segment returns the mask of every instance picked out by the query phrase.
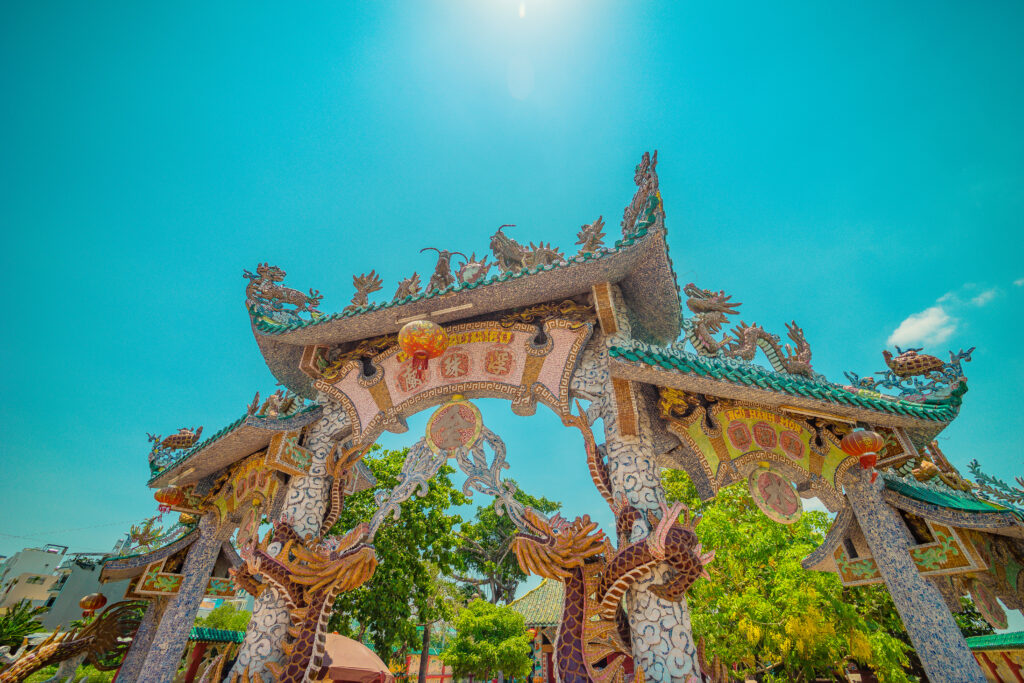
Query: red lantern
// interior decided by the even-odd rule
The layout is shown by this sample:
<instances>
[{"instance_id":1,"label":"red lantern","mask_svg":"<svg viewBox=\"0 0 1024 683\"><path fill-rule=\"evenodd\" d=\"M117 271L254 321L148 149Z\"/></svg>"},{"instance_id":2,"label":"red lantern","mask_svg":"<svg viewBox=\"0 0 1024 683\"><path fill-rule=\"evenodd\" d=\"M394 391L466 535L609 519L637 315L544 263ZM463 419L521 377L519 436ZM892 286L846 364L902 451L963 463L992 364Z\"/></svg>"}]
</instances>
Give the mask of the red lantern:
<instances>
[{"instance_id":1,"label":"red lantern","mask_svg":"<svg viewBox=\"0 0 1024 683\"><path fill-rule=\"evenodd\" d=\"M448 337L443 328L435 323L428 321L419 320L407 323L400 330L398 336L398 344L404 352L412 358L412 367L419 379L424 379L429 359L440 356L448 346Z\"/></svg>"},{"instance_id":2,"label":"red lantern","mask_svg":"<svg viewBox=\"0 0 1024 683\"><path fill-rule=\"evenodd\" d=\"M173 507L182 505L185 501L185 495L179 487L171 485L160 489L153 495L157 502L160 503L159 508L160 512L166 512Z\"/></svg>"},{"instance_id":3,"label":"red lantern","mask_svg":"<svg viewBox=\"0 0 1024 683\"><path fill-rule=\"evenodd\" d=\"M98 610L107 604L107 598L101 593L93 593L83 597L78 604L83 610L83 617L90 617Z\"/></svg>"},{"instance_id":4,"label":"red lantern","mask_svg":"<svg viewBox=\"0 0 1024 683\"><path fill-rule=\"evenodd\" d=\"M872 469L877 462L878 452L884 448L886 444L884 438L876 432L864 430L850 432L842 440L840 446L846 454L859 458L861 467L866 470ZM877 479L877 472L872 472L871 483Z\"/></svg>"}]
</instances>

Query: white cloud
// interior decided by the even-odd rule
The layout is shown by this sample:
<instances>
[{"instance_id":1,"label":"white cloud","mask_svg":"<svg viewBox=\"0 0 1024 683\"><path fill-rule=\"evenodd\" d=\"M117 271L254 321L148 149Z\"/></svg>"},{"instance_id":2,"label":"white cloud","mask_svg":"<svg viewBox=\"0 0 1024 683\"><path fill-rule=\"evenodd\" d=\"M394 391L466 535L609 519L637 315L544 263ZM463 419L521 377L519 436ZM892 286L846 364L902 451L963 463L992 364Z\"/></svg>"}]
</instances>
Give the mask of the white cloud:
<instances>
[{"instance_id":1,"label":"white cloud","mask_svg":"<svg viewBox=\"0 0 1024 683\"><path fill-rule=\"evenodd\" d=\"M958 321L954 318L941 306L936 305L918 313L912 314L902 321L893 333L888 337L887 344L891 346L911 346L918 344L925 346L942 343L954 333L957 327Z\"/></svg>"},{"instance_id":2,"label":"white cloud","mask_svg":"<svg viewBox=\"0 0 1024 683\"><path fill-rule=\"evenodd\" d=\"M998 293L998 288L991 288L980 293L972 298L971 303L976 306L984 306L995 298Z\"/></svg>"},{"instance_id":3,"label":"white cloud","mask_svg":"<svg viewBox=\"0 0 1024 683\"><path fill-rule=\"evenodd\" d=\"M1012 283L1016 286L1024 286L1024 278L1020 278L1016 280Z\"/></svg>"}]
</instances>

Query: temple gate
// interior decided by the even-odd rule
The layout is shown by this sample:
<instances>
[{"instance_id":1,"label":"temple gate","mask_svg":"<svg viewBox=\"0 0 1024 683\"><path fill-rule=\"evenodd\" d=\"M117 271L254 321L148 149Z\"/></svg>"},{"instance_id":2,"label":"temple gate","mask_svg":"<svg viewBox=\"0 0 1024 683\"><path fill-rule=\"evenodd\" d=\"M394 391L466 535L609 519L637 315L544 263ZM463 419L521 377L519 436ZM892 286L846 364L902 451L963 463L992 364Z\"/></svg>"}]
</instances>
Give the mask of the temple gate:
<instances>
[{"instance_id":1,"label":"temple gate","mask_svg":"<svg viewBox=\"0 0 1024 683\"><path fill-rule=\"evenodd\" d=\"M626 681L625 656L646 681L707 681L691 631L685 592L713 559L713 550L699 547L687 511L667 505L660 481L661 468L685 469L705 499L736 481L746 481L759 507L774 521L789 524L801 516L803 498L817 498L838 515L825 543L805 561L806 568L836 572L846 584L885 582L932 681L985 680L952 618L959 595L969 591L994 624L1005 618L998 600L1017 610L1024 605L1024 514L978 497L931 443L957 415L966 385L960 366L970 351L943 362L912 350L886 360L891 370L878 381L850 375L851 385L832 383L811 369L811 348L797 324L786 325L790 344L757 325L743 324L717 338L737 306L726 294L686 285L684 306L668 254L656 156L645 155L635 172L636 193L623 214L621 239L606 247L603 218L580 228L577 254L569 256L547 244L523 246L501 228L489 241L496 262L441 250L425 291L416 273L402 281L390 302L369 302L383 284L374 271L353 278L357 292L342 313L320 313L320 294L283 287L284 271L266 264L248 273L247 304L254 336L271 372L286 388L204 442L181 445L155 439L150 486L182 494L170 507L196 517L181 568L168 572L167 559L183 555L180 539L139 559L123 558L107 564L109 577L137 576L134 593L154 599L122 671L126 680L166 683L174 676L200 598L211 591L241 587L257 596L253 618L233 668L208 671L211 680L317 681L327 617L336 594L362 584L374 571L373 535L401 501L416 493L449 457L470 475L466 486L494 496L523 532L515 548L524 569L565 583L566 605L554 652L560 681ZM499 473L505 466L504 446L471 403L476 398L507 398L515 414L530 416L540 402L583 435L585 458L594 483L616 516L615 544L586 517L551 519L516 504ZM404 432L409 415L434 409L425 436L412 447L398 488L379 499L378 516L340 539L325 538L347 494L374 484L360 458L384 431ZM419 320L444 328L448 345L424 369L398 345L398 330ZM844 452L844 437L863 427L885 441L874 466ZM260 540L257 530L262 516L273 521L273 531ZM598 418L603 425L602 444L590 431Z\"/></svg>"}]
</instances>

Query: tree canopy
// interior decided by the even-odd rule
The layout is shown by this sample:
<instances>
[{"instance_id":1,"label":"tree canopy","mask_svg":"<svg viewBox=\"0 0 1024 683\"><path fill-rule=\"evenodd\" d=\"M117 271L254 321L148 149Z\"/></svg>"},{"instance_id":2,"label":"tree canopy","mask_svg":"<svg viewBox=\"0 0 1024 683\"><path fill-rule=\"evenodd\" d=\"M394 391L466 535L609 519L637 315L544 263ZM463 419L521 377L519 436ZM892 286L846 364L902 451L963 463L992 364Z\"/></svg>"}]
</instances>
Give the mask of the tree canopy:
<instances>
[{"instance_id":1,"label":"tree canopy","mask_svg":"<svg viewBox=\"0 0 1024 683\"><path fill-rule=\"evenodd\" d=\"M330 627L345 635L359 639L368 639L374 650L386 661L393 653L418 648L417 624L434 622L446 615L445 590L438 578L461 566L455 530L462 520L460 516L448 512L451 507L466 504L468 499L450 482L453 468L446 466L430 481L428 493L422 497L414 496L401 504L399 521L385 523L376 534L374 544L379 562L374 577L356 590L338 595ZM375 448L363 459L377 480L376 486L348 497L338 520L331 530L331 534L344 534L361 522L369 522L378 506L374 497L376 491L389 491L396 486L408 449L394 451Z\"/></svg>"},{"instance_id":2,"label":"tree canopy","mask_svg":"<svg viewBox=\"0 0 1024 683\"><path fill-rule=\"evenodd\" d=\"M696 531L703 545L716 551L715 559L707 567L711 579L697 581L688 595L694 635L704 640L708 659L718 656L724 664L736 667L736 675L761 674L766 681L803 681L839 673L849 659L872 668L882 683L917 680L905 667L910 666L908 639L901 638L902 625L885 589L873 586L844 590L836 574L803 570L800 561L821 544L831 520L822 512L807 511L795 525L781 525L767 518L754 503L743 483L721 489L714 500L702 503L686 474L667 470L663 478L668 500L679 500L705 516Z\"/></svg>"},{"instance_id":3,"label":"tree canopy","mask_svg":"<svg viewBox=\"0 0 1024 683\"><path fill-rule=\"evenodd\" d=\"M195 626L217 629L239 631L245 631L252 615L249 611L240 609L232 603L226 602L217 607L204 617L197 618L195 622Z\"/></svg>"},{"instance_id":4,"label":"tree canopy","mask_svg":"<svg viewBox=\"0 0 1024 683\"><path fill-rule=\"evenodd\" d=\"M455 678L472 677L479 680L488 680L500 673L507 679L525 677L532 667L530 637L527 632L523 616L506 606L498 606L482 600L475 600L461 611L455 623L455 635L441 654L441 659L452 668Z\"/></svg>"},{"instance_id":5,"label":"tree canopy","mask_svg":"<svg viewBox=\"0 0 1024 683\"><path fill-rule=\"evenodd\" d=\"M518 530L506 514L499 515L493 504L477 508L474 521L464 523L459 534L459 550L464 566L481 578L460 575L454 577L477 590L470 592L489 599L494 605L501 601L507 603L513 600L519 583L527 579L510 547ZM535 497L517 489L514 497L518 502L544 513L554 512L561 507L561 503L542 497ZM481 589L486 587L490 594L485 596Z\"/></svg>"}]
</instances>

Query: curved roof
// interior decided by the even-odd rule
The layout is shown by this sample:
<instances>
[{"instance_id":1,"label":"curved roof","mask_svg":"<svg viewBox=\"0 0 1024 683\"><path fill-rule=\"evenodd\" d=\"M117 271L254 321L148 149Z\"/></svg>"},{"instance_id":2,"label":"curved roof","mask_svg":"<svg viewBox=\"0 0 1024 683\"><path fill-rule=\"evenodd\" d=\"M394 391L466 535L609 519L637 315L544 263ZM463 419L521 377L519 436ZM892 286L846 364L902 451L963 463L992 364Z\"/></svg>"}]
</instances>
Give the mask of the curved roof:
<instances>
[{"instance_id":1,"label":"curved roof","mask_svg":"<svg viewBox=\"0 0 1024 683\"><path fill-rule=\"evenodd\" d=\"M564 584L558 581L543 579L539 585L508 605L524 617L525 622L528 627L544 627L555 626L559 623L564 599Z\"/></svg>"},{"instance_id":2,"label":"curved roof","mask_svg":"<svg viewBox=\"0 0 1024 683\"><path fill-rule=\"evenodd\" d=\"M548 265L542 265L517 272L508 271L473 283L456 283L441 289L306 320L280 324L256 317L251 319L254 336L272 373L280 382L303 398L316 398L311 379L298 369L304 346L352 342L395 333L408 321L422 318L443 324L589 293L594 285L607 282L618 283L631 310L634 335L640 339L663 344L675 340L681 331L682 309L679 289L668 252L661 199L653 166L649 166L642 175L638 166L638 189L623 221L628 227L612 247L602 247L591 253L580 253Z\"/></svg>"},{"instance_id":3,"label":"curved roof","mask_svg":"<svg viewBox=\"0 0 1024 683\"><path fill-rule=\"evenodd\" d=\"M246 414L190 449L184 451L164 469L152 476L149 482L150 487L156 488L170 484L182 485L194 482L239 460L267 446L275 433L297 429L316 421L322 413L321 405L313 404L300 410L295 414L274 418Z\"/></svg>"}]
</instances>

